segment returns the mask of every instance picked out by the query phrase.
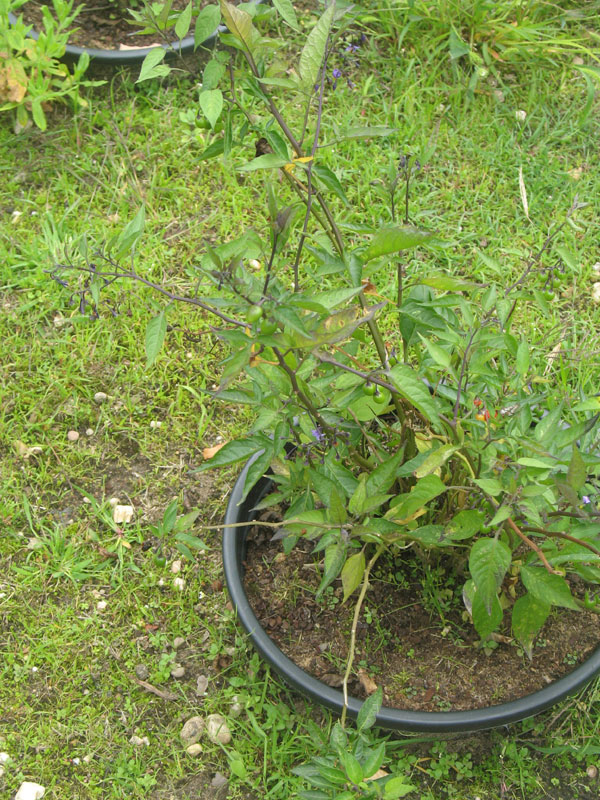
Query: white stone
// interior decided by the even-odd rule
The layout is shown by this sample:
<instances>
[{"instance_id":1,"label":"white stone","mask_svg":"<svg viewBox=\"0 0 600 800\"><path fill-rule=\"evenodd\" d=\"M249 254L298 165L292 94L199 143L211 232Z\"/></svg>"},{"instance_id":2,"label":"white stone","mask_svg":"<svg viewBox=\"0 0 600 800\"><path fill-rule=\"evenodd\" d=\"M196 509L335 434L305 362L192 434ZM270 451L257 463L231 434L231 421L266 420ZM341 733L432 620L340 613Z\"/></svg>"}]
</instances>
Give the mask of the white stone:
<instances>
[{"instance_id":1,"label":"white stone","mask_svg":"<svg viewBox=\"0 0 600 800\"><path fill-rule=\"evenodd\" d=\"M202 716L194 716L187 720L180 732L180 738L184 745L188 746L196 743L201 737L204 730L205 722Z\"/></svg>"},{"instance_id":2,"label":"white stone","mask_svg":"<svg viewBox=\"0 0 600 800\"><path fill-rule=\"evenodd\" d=\"M182 568L182 564L181 560L176 560L174 561L173 561L170 567L171 572L175 574L180 573Z\"/></svg>"},{"instance_id":3,"label":"white stone","mask_svg":"<svg viewBox=\"0 0 600 800\"><path fill-rule=\"evenodd\" d=\"M150 426L152 429L156 429L161 427L162 425L162 421L157 421L153 420L150 422Z\"/></svg>"},{"instance_id":4,"label":"white stone","mask_svg":"<svg viewBox=\"0 0 600 800\"><path fill-rule=\"evenodd\" d=\"M595 282L592 287L592 300L596 303L600 303L600 282Z\"/></svg>"},{"instance_id":5,"label":"white stone","mask_svg":"<svg viewBox=\"0 0 600 800\"><path fill-rule=\"evenodd\" d=\"M96 606L99 611L105 610L108 604L106 600L102 600L98 602Z\"/></svg>"},{"instance_id":6,"label":"white stone","mask_svg":"<svg viewBox=\"0 0 600 800\"><path fill-rule=\"evenodd\" d=\"M195 743L186 748L186 752L191 756L195 757L201 753L203 749L201 744Z\"/></svg>"},{"instance_id":7,"label":"white stone","mask_svg":"<svg viewBox=\"0 0 600 800\"><path fill-rule=\"evenodd\" d=\"M102 392L97 392L94 396L94 401L99 405L103 403L108 399L108 395L106 393Z\"/></svg>"},{"instance_id":8,"label":"white stone","mask_svg":"<svg viewBox=\"0 0 600 800\"><path fill-rule=\"evenodd\" d=\"M87 428L86 431L86 436L90 437L93 436L94 432L95 431L91 428Z\"/></svg>"},{"instance_id":9,"label":"white stone","mask_svg":"<svg viewBox=\"0 0 600 800\"><path fill-rule=\"evenodd\" d=\"M33 782L26 781L22 783L13 800L39 800L45 795L45 787Z\"/></svg>"},{"instance_id":10,"label":"white stone","mask_svg":"<svg viewBox=\"0 0 600 800\"><path fill-rule=\"evenodd\" d=\"M176 577L173 581L173 587L179 591L183 591L185 587L185 579L184 579L180 577Z\"/></svg>"},{"instance_id":11,"label":"white stone","mask_svg":"<svg viewBox=\"0 0 600 800\"><path fill-rule=\"evenodd\" d=\"M6 752L0 752L0 764L6 764L9 760L10 762L11 758L10 755Z\"/></svg>"},{"instance_id":12,"label":"white stone","mask_svg":"<svg viewBox=\"0 0 600 800\"><path fill-rule=\"evenodd\" d=\"M67 439L72 442L76 442L80 438L80 434L76 431L74 430L70 430L67 434Z\"/></svg>"},{"instance_id":13,"label":"white stone","mask_svg":"<svg viewBox=\"0 0 600 800\"><path fill-rule=\"evenodd\" d=\"M600 275L600 261L598 262L597 262L592 266L592 270L595 274Z\"/></svg>"},{"instance_id":14,"label":"white stone","mask_svg":"<svg viewBox=\"0 0 600 800\"><path fill-rule=\"evenodd\" d=\"M109 505L114 508L114 507L120 503L120 499L116 497L113 497L109 499Z\"/></svg>"},{"instance_id":15,"label":"white stone","mask_svg":"<svg viewBox=\"0 0 600 800\"><path fill-rule=\"evenodd\" d=\"M176 637L173 642L173 646L172 644L173 649L177 650L178 649L185 643L185 639L181 637Z\"/></svg>"},{"instance_id":16,"label":"white stone","mask_svg":"<svg viewBox=\"0 0 600 800\"><path fill-rule=\"evenodd\" d=\"M515 116L518 122L525 122L527 116L527 112L524 110L520 109L515 111Z\"/></svg>"},{"instance_id":17,"label":"white stone","mask_svg":"<svg viewBox=\"0 0 600 800\"><path fill-rule=\"evenodd\" d=\"M113 519L116 524L127 523L131 522L134 514L134 510L133 506L129 505L115 505L113 511Z\"/></svg>"},{"instance_id":18,"label":"white stone","mask_svg":"<svg viewBox=\"0 0 600 800\"><path fill-rule=\"evenodd\" d=\"M232 737L225 718L219 714L210 714L206 720L206 732L209 739L214 743L220 743L225 745L231 742Z\"/></svg>"},{"instance_id":19,"label":"white stone","mask_svg":"<svg viewBox=\"0 0 600 800\"><path fill-rule=\"evenodd\" d=\"M185 668L182 666L178 665L171 670L171 676L175 678L180 678L184 677L185 673Z\"/></svg>"},{"instance_id":20,"label":"white stone","mask_svg":"<svg viewBox=\"0 0 600 800\"><path fill-rule=\"evenodd\" d=\"M150 742L148 736L140 737L136 735L132 735L130 739L129 738L129 743L135 746L149 746Z\"/></svg>"}]
</instances>

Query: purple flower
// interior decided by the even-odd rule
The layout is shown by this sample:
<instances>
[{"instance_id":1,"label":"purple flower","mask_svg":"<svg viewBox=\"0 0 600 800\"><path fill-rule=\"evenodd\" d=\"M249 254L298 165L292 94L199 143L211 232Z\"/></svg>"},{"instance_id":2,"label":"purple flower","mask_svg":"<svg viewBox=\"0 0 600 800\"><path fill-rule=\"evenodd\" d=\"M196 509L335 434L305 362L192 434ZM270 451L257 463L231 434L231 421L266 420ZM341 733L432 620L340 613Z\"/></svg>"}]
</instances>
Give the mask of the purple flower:
<instances>
[{"instance_id":1,"label":"purple flower","mask_svg":"<svg viewBox=\"0 0 600 800\"><path fill-rule=\"evenodd\" d=\"M334 79L336 79L336 80L342 76L342 72L340 69L336 68L334 68L332 74Z\"/></svg>"},{"instance_id":2,"label":"purple flower","mask_svg":"<svg viewBox=\"0 0 600 800\"><path fill-rule=\"evenodd\" d=\"M354 53L358 52L360 45L351 43L345 48L345 52L349 52Z\"/></svg>"},{"instance_id":3,"label":"purple flower","mask_svg":"<svg viewBox=\"0 0 600 800\"><path fill-rule=\"evenodd\" d=\"M589 496L584 495L582 498L583 504L590 504L591 502L591 500Z\"/></svg>"},{"instance_id":4,"label":"purple flower","mask_svg":"<svg viewBox=\"0 0 600 800\"><path fill-rule=\"evenodd\" d=\"M312 435L317 442L321 444L325 442L327 437L320 427L311 430Z\"/></svg>"}]
</instances>

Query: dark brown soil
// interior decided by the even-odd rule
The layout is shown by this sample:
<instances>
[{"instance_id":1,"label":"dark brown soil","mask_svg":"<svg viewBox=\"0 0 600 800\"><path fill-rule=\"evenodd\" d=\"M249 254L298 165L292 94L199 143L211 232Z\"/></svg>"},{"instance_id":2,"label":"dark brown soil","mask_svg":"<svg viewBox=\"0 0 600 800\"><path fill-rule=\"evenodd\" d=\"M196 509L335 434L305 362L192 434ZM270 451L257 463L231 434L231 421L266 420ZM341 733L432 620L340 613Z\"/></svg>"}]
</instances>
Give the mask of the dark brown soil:
<instances>
[{"instance_id":1,"label":"dark brown soil","mask_svg":"<svg viewBox=\"0 0 600 800\"><path fill-rule=\"evenodd\" d=\"M127 11L128 4L123 4L124 12L121 11L119 5L108 0L96 0L96 2L84 5L73 23L73 32L69 38L69 44L84 47L111 50L123 50L135 47L147 47L163 43L158 34L140 35L134 34L136 27L127 21L130 17ZM36 31L43 29L41 6L50 4L36 0L30 0L19 11L27 24L31 24ZM171 8L183 10L187 4L187 0L174 0ZM171 41L176 38L174 34L170 37Z\"/></svg>"},{"instance_id":2,"label":"dark brown soil","mask_svg":"<svg viewBox=\"0 0 600 800\"><path fill-rule=\"evenodd\" d=\"M353 674L349 688L352 695L361 699L381 685L386 706L423 711L469 710L510 701L540 689L573 670L600 644L600 620L594 613L562 610L550 616L537 639L531 663L507 630L502 631L494 649L485 651L478 646L478 636L465 613L461 595L464 578L453 579L449 564L442 561L425 579L425 570L405 553L401 560L383 565L372 577L359 623ZM271 530L256 528L248 536L245 583L249 600L261 624L283 652L299 666L331 686L341 687L354 609L352 599L342 606L342 585L336 581L319 604L314 599L322 572L310 553L311 543L301 541L288 556L282 553L279 543L270 543ZM435 609L432 590L427 591L427 581L436 583L442 609Z\"/></svg>"}]
</instances>

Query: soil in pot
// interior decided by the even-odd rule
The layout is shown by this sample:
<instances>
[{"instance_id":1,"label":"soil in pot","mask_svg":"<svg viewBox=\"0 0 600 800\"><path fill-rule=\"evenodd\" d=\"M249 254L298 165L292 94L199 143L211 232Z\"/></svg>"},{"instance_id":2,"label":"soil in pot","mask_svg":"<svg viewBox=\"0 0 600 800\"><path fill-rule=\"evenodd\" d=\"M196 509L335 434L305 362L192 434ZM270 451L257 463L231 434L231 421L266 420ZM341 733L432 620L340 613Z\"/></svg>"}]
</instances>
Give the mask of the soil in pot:
<instances>
[{"instance_id":1,"label":"soil in pot","mask_svg":"<svg viewBox=\"0 0 600 800\"><path fill-rule=\"evenodd\" d=\"M155 34L138 35L134 33L136 26L128 23L127 3L122 7L107 0L98 0L83 5L73 24L73 31L69 38L69 44L81 47L109 50L123 50L134 47L149 47L161 43L160 37ZM25 22L38 31L43 29L43 19L41 7L49 3L30 0L20 8L18 13L23 16ZM173 0L172 9L183 10L187 4L187 0ZM171 39L176 38L172 34Z\"/></svg>"},{"instance_id":2,"label":"soil in pot","mask_svg":"<svg viewBox=\"0 0 600 800\"><path fill-rule=\"evenodd\" d=\"M415 711L458 711L487 707L514 700L543 688L580 665L600 643L600 619L595 613L562 610L551 615L537 639L531 663L507 630L503 630L492 648L480 649L476 632L464 612L461 596L464 579L455 575L448 559L441 558L438 564L427 571L405 552L402 557L381 564L372 577L357 632L357 649L349 692L362 700L379 685L383 688L385 705ZM245 567L245 587L251 606L267 633L280 649L301 668L331 686L341 687L354 608L352 598L343 606L340 581L329 587L320 603L314 599L321 573L308 541L300 541L289 555L282 554L280 542L271 543L273 530L255 525L248 534ZM583 590L574 582L571 588L575 597Z\"/></svg>"}]
</instances>

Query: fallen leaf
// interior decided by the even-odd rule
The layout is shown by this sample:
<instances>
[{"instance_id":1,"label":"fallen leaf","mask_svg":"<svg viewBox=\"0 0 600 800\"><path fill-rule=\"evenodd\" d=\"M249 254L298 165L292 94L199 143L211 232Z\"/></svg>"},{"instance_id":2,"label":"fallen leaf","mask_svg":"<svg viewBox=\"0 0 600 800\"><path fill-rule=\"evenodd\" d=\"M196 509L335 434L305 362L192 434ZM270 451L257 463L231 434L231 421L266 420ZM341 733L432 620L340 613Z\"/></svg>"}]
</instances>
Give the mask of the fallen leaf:
<instances>
[{"instance_id":1,"label":"fallen leaf","mask_svg":"<svg viewBox=\"0 0 600 800\"><path fill-rule=\"evenodd\" d=\"M367 782L372 781L380 779L388 776L389 774L388 772L383 769L379 769L371 776L365 779Z\"/></svg>"},{"instance_id":2,"label":"fallen leaf","mask_svg":"<svg viewBox=\"0 0 600 800\"><path fill-rule=\"evenodd\" d=\"M359 680L365 692L369 695L373 694L378 688L375 682L368 674L365 669L359 669L358 674Z\"/></svg>"},{"instance_id":3,"label":"fallen leaf","mask_svg":"<svg viewBox=\"0 0 600 800\"><path fill-rule=\"evenodd\" d=\"M25 444L22 441L18 440L14 442L14 446L18 456L26 460L32 456L38 455L42 452L42 448L38 446L29 446Z\"/></svg>"},{"instance_id":4,"label":"fallen leaf","mask_svg":"<svg viewBox=\"0 0 600 800\"><path fill-rule=\"evenodd\" d=\"M568 173L572 179L577 180L581 178L583 171L584 170L580 167L576 167L569 170L568 169Z\"/></svg>"},{"instance_id":5,"label":"fallen leaf","mask_svg":"<svg viewBox=\"0 0 600 800\"><path fill-rule=\"evenodd\" d=\"M204 448L202 452L203 458L207 460L213 457L225 444L224 442L219 444L212 447Z\"/></svg>"},{"instance_id":6,"label":"fallen leaf","mask_svg":"<svg viewBox=\"0 0 600 800\"><path fill-rule=\"evenodd\" d=\"M148 47L161 47L160 43L152 43L148 45L128 45L120 43L118 49L118 50L123 51L132 51L144 49Z\"/></svg>"},{"instance_id":7,"label":"fallen leaf","mask_svg":"<svg viewBox=\"0 0 600 800\"><path fill-rule=\"evenodd\" d=\"M519 168L519 187L521 199L526 218L529 220L529 215L527 194L523 176L523 170L521 165Z\"/></svg>"}]
</instances>

